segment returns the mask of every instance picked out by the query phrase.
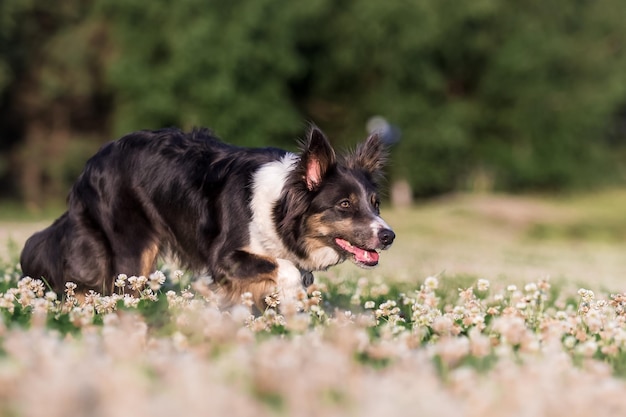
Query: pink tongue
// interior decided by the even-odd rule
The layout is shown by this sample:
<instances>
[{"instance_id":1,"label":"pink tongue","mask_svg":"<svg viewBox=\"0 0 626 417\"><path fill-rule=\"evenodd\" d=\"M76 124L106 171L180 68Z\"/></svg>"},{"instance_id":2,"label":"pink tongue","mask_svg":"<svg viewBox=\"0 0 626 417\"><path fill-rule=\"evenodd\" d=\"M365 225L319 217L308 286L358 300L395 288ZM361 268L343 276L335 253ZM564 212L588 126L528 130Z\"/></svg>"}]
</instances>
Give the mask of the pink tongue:
<instances>
[{"instance_id":1,"label":"pink tongue","mask_svg":"<svg viewBox=\"0 0 626 417\"><path fill-rule=\"evenodd\" d=\"M375 251L368 251L355 247L353 247L354 251L351 251L355 256L356 259L361 262L368 263L378 262L379 258L379 254Z\"/></svg>"},{"instance_id":2,"label":"pink tongue","mask_svg":"<svg viewBox=\"0 0 626 417\"><path fill-rule=\"evenodd\" d=\"M345 250L353 254L356 260L360 262L367 263L373 263L378 262L379 258L379 254L375 251L370 251L362 249L352 245L347 241L343 239L337 238L336 239L337 244Z\"/></svg>"}]
</instances>

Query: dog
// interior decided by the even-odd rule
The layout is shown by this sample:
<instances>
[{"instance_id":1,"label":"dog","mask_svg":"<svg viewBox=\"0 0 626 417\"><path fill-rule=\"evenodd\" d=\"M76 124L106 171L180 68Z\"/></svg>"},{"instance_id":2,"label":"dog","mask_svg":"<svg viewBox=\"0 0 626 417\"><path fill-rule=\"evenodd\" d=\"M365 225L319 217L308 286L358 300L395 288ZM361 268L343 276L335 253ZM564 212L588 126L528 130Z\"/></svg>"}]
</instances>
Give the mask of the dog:
<instances>
[{"instance_id":1,"label":"dog","mask_svg":"<svg viewBox=\"0 0 626 417\"><path fill-rule=\"evenodd\" d=\"M288 297L313 282L312 271L325 270L348 259L365 268L377 266L380 250L390 248L396 235L380 216L378 188L387 158L385 146L377 134L372 134L351 153L338 156L323 131L312 125L301 145L300 153L294 153L275 148L243 148L224 143L208 129L195 129L189 133L173 128L132 133L105 145L90 159L68 195L68 210L49 227L27 239L20 261L24 276L45 279L57 293L63 294L66 282L75 282L80 290L111 294L118 274L145 276L154 271L159 256L170 252L189 270L210 275L226 306L239 302L243 293L250 292L257 306L262 306L265 296L279 289L281 297Z\"/></svg>"}]
</instances>

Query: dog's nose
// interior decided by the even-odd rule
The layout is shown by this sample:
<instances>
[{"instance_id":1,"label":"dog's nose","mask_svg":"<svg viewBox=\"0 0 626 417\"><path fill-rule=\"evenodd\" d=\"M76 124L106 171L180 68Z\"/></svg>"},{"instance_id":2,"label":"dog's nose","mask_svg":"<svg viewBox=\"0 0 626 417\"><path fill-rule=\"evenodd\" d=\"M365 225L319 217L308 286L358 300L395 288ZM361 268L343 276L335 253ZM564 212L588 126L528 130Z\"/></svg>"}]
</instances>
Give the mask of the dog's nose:
<instances>
[{"instance_id":1,"label":"dog's nose","mask_svg":"<svg viewBox=\"0 0 626 417\"><path fill-rule=\"evenodd\" d=\"M378 238L382 245L386 247L391 245L393 242L395 238L395 234L392 230L388 229L381 229L378 233Z\"/></svg>"}]
</instances>

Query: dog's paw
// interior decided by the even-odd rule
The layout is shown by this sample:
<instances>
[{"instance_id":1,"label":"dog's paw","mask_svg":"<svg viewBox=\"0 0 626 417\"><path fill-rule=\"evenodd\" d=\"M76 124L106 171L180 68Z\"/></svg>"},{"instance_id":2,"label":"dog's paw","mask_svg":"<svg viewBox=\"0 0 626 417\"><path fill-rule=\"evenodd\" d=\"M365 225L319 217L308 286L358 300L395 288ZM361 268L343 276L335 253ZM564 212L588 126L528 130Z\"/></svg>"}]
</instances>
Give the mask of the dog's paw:
<instances>
[{"instance_id":1,"label":"dog's paw","mask_svg":"<svg viewBox=\"0 0 626 417\"><path fill-rule=\"evenodd\" d=\"M276 282L278 289L278 293L282 303L296 302L302 298L302 294L305 293L305 289L303 285L303 277L300 270L291 262L283 259L277 259L278 265L278 269Z\"/></svg>"}]
</instances>

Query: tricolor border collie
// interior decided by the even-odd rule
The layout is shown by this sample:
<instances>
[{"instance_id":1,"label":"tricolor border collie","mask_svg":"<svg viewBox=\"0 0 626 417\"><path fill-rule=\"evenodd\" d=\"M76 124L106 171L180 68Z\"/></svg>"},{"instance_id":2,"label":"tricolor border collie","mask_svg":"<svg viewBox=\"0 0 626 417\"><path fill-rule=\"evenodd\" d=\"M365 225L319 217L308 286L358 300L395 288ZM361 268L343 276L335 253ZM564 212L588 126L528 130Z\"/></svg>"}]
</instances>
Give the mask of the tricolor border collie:
<instances>
[{"instance_id":1,"label":"tricolor border collie","mask_svg":"<svg viewBox=\"0 0 626 417\"><path fill-rule=\"evenodd\" d=\"M147 275L155 270L158 255L169 251L191 270L211 275L226 304L237 303L244 292L251 292L258 306L262 306L265 296L278 288L285 297L313 281L311 271L324 270L349 258L360 267L372 267L378 264L379 250L388 248L396 236L380 216L377 188L386 158L385 146L376 134L371 135L351 153L338 157L321 129L311 127L298 154L274 148L242 148L223 143L207 129L197 129L188 134L176 129L136 132L103 146L88 162L68 195L68 210L48 228L33 235L25 244L20 261L25 276L44 279L61 294L67 281L75 282L84 291L113 292L116 274Z\"/></svg>"}]
</instances>

